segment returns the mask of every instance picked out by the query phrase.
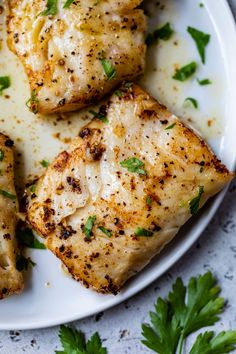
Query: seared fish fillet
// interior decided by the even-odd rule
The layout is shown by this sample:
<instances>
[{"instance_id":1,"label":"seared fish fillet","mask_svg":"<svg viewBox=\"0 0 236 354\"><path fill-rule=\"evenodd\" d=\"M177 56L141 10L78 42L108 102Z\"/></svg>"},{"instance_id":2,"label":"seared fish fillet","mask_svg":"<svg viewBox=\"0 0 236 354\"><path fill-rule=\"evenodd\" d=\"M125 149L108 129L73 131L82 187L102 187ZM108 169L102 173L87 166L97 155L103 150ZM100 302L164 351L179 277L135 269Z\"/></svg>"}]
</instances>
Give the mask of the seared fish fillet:
<instances>
[{"instance_id":1,"label":"seared fish fillet","mask_svg":"<svg viewBox=\"0 0 236 354\"><path fill-rule=\"evenodd\" d=\"M217 193L232 179L233 175L217 159L204 141L182 123L179 119L137 86L125 85L112 96L106 107L102 107L102 112L106 110L107 124L95 119L81 131L68 150L61 152L37 184L36 191L29 200L28 219L34 228L46 238L46 246L62 260L74 278L102 293L116 293L127 280L141 270L176 235L180 227L212 196Z\"/></svg>"},{"instance_id":2,"label":"seared fish fillet","mask_svg":"<svg viewBox=\"0 0 236 354\"><path fill-rule=\"evenodd\" d=\"M9 0L10 13L8 19L8 46L22 61L29 79L32 95L28 105L34 113L40 112L44 113L65 112L77 110L98 100L111 91L116 85L124 80L131 80L142 72L144 67L146 47L144 41L146 26L146 19L142 10L135 8L143 1L139 0L131 0L119 1L115 0L103 1L87 0L75 1L67 8L63 8L65 0L59 0L55 15L41 15L46 9L46 0Z\"/></svg>"},{"instance_id":3,"label":"seared fish fillet","mask_svg":"<svg viewBox=\"0 0 236 354\"><path fill-rule=\"evenodd\" d=\"M5 297L14 293L19 293L23 287L23 280L22 275L16 268L16 259L18 251L15 235L15 232L17 220L16 214L17 210L17 204L16 193L14 185L13 148L13 142L6 136L0 133L0 168L1 172L0 177L0 299Z\"/></svg>"}]
</instances>

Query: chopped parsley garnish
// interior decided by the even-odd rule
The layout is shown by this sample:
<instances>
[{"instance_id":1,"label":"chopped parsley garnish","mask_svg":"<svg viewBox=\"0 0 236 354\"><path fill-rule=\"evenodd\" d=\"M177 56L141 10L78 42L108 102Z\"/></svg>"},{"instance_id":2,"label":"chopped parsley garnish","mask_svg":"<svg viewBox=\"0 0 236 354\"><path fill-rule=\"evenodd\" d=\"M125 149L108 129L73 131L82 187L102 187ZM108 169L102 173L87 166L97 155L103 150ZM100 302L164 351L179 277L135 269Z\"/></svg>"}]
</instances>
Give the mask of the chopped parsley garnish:
<instances>
[{"instance_id":1,"label":"chopped parsley garnish","mask_svg":"<svg viewBox=\"0 0 236 354\"><path fill-rule=\"evenodd\" d=\"M166 23L163 27L160 28L155 30L147 35L146 40L146 44L148 45L152 45L159 39L166 41L169 40L174 32L174 31L171 26L170 23Z\"/></svg>"},{"instance_id":2,"label":"chopped parsley garnish","mask_svg":"<svg viewBox=\"0 0 236 354\"><path fill-rule=\"evenodd\" d=\"M136 227L138 228L135 231L135 235L141 237L149 237L153 236L154 233L152 233L154 232L140 227Z\"/></svg>"},{"instance_id":3,"label":"chopped parsley garnish","mask_svg":"<svg viewBox=\"0 0 236 354\"><path fill-rule=\"evenodd\" d=\"M193 215L197 214L198 210L199 210L200 202L202 195L204 192L204 186L199 186L199 188L198 195L189 202L190 210L191 214Z\"/></svg>"},{"instance_id":4,"label":"chopped parsley garnish","mask_svg":"<svg viewBox=\"0 0 236 354\"><path fill-rule=\"evenodd\" d=\"M128 90L128 89L132 88L133 84L132 82L128 82L128 81L124 83L124 88Z\"/></svg>"},{"instance_id":5,"label":"chopped parsley garnish","mask_svg":"<svg viewBox=\"0 0 236 354\"><path fill-rule=\"evenodd\" d=\"M8 199L15 200L16 200L17 196L16 198L16 195L13 195L13 194L1 189L0 190L0 194L8 198Z\"/></svg>"},{"instance_id":6,"label":"chopped parsley garnish","mask_svg":"<svg viewBox=\"0 0 236 354\"><path fill-rule=\"evenodd\" d=\"M0 161L3 161L4 157L4 152L1 148L0 150Z\"/></svg>"},{"instance_id":7,"label":"chopped parsley garnish","mask_svg":"<svg viewBox=\"0 0 236 354\"><path fill-rule=\"evenodd\" d=\"M196 29L192 27L188 27L188 32L191 36L195 42L200 56L203 64L204 62L205 64L205 49L209 42L211 37L210 35Z\"/></svg>"},{"instance_id":8,"label":"chopped parsley garnish","mask_svg":"<svg viewBox=\"0 0 236 354\"><path fill-rule=\"evenodd\" d=\"M37 264L36 263L32 261L30 257L26 258L25 256L21 255L17 255L16 260L16 267L18 271L28 270L30 266L31 267L33 267Z\"/></svg>"},{"instance_id":9,"label":"chopped parsley garnish","mask_svg":"<svg viewBox=\"0 0 236 354\"><path fill-rule=\"evenodd\" d=\"M36 94L34 90L31 93L31 97L27 100L26 105L29 109L29 110L35 114L39 113L38 112L38 105L39 101Z\"/></svg>"},{"instance_id":10,"label":"chopped parsley garnish","mask_svg":"<svg viewBox=\"0 0 236 354\"><path fill-rule=\"evenodd\" d=\"M108 60L103 56L100 60L101 63L105 73L109 81L110 80L111 80L115 78L116 74L116 70L113 66L112 62L109 60Z\"/></svg>"},{"instance_id":11,"label":"chopped parsley garnish","mask_svg":"<svg viewBox=\"0 0 236 354\"><path fill-rule=\"evenodd\" d=\"M197 79L197 81L199 84L200 85L204 86L205 85L209 85L213 83L208 79L203 79L201 80Z\"/></svg>"},{"instance_id":12,"label":"chopped parsley garnish","mask_svg":"<svg viewBox=\"0 0 236 354\"><path fill-rule=\"evenodd\" d=\"M139 159L134 157L120 162L120 165L125 168L130 172L137 173L141 175L146 175L146 171L142 168L144 165L144 163L140 160Z\"/></svg>"},{"instance_id":13,"label":"chopped parsley garnish","mask_svg":"<svg viewBox=\"0 0 236 354\"><path fill-rule=\"evenodd\" d=\"M8 76L3 76L1 77L0 78L0 95L2 95L3 91L4 90L10 87L11 82L10 81L10 77Z\"/></svg>"},{"instance_id":14,"label":"chopped parsley garnish","mask_svg":"<svg viewBox=\"0 0 236 354\"><path fill-rule=\"evenodd\" d=\"M177 123L174 123L165 128L165 130L170 130L174 128L176 124Z\"/></svg>"},{"instance_id":15,"label":"chopped parsley garnish","mask_svg":"<svg viewBox=\"0 0 236 354\"><path fill-rule=\"evenodd\" d=\"M146 204L150 206L152 204L153 200L150 196L147 196L146 200Z\"/></svg>"},{"instance_id":16,"label":"chopped parsley garnish","mask_svg":"<svg viewBox=\"0 0 236 354\"><path fill-rule=\"evenodd\" d=\"M106 115L101 112L96 112L92 110L90 110L89 113L90 113L96 118L100 120L105 123L108 123L108 119L107 119Z\"/></svg>"},{"instance_id":17,"label":"chopped parsley garnish","mask_svg":"<svg viewBox=\"0 0 236 354\"><path fill-rule=\"evenodd\" d=\"M64 5L63 8L69 8L72 3L75 1L73 0L67 0Z\"/></svg>"},{"instance_id":18,"label":"chopped parsley garnish","mask_svg":"<svg viewBox=\"0 0 236 354\"><path fill-rule=\"evenodd\" d=\"M198 108L198 104L197 100L191 97L189 97L185 99L185 102L190 102L196 110Z\"/></svg>"},{"instance_id":19,"label":"chopped parsley garnish","mask_svg":"<svg viewBox=\"0 0 236 354\"><path fill-rule=\"evenodd\" d=\"M123 95L121 91L122 90L116 90L114 93L115 95L121 98L122 96L123 98Z\"/></svg>"},{"instance_id":20,"label":"chopped parsley garnish","mask_svg":"<svg viewBox=\"0 0 236 354\"><path fill-rule=\"evenodd\" d=\"M175 75L174 73L173 79L183 82L187 80L189 78L194 74L195 74L196 70L197 70L197 66L196 62L192 62L188 64L179 69L177 69Z\"/></svg>"},{"instance_id":21,"label":"chopped parsley garnish","mask_svg":"<svg viewBox=\"0 0 236 354\"><path fill-rule=\"evenodd\" d=\"M96 216L95 215L93 216L89 216L89 218L88 218L86 223L83 229L83 231L85 234L86 239L89 240L91 238L92 232L93 227L96 220Z\"/></svg>"},{"instance_id":22,"label":"chopped parsley garnish","mask_svg":"<svg viewBox=\"0 0 236 354\"><path fill-rule=\"evenodd\" d=\"M31 193L35 193L36 189L36 185L34 184L30 186L29 189Z\"/></svg>"},{"instance_id":23,"label":"chopped parsley garnish","mask_svg":"<svg viewBox=\"0 0 236 354\"><path fill-rule=\"evenodd\" d=\"M41 167L48 168L49 164L49 161L45 160L41 160L43 161L40 161L40 164L43 166Z\"/></svg>"},{"instance_id":24,"label":"chopped parsley garnish","mask_svg":"<svg viewBox=\"0 0 236 354\"><path fill-rule=\"evenodd\" d=\"M47 3L46 8L43 12L42 11L40 15L45 16L52 15L56 15L58 11L58 0L47 0Z\"/></svg>"},{"instance_id":25,"label":"chopped parsley garnish","mask_svg":"<svg viewBox=\"0 0 236 354\"><path fill-rule=\"evenodd\" d=\"M98 227L99 230L103 232L106 236L111 237L112 237L112 232L104 227L102 226Z\"/></svg>"},{"instance_id":26,"label":"chopped parsley garnish","mask_svg":"<svg viewBox=\"0 0 236 354\"><path fill-rule=\"evenodd\" d=\"M59 335L60 341L64 351L56 351L55 354L107 354L107 349L103 345L100 337L98 333L94 333L87 342L83 333L79 330L73 329L64 325L60 327Z\"/></svg>"},{"instance_id":27,"label":"chopped parsley garnish","mask_svg":"<svg viewBox=\"0 0 236 354\"><path fill-rule=\"evenodd\" d=\"M27 228L23 229L17 230L17 237L19 241L20 244L27 247L35 249L46 249L45 245L38 240L34 235L32 229Z\"/></svg>"},{"instance_id":28,"label":"chopped parsley garnish","mask_svg":"<svg viewBox=\"0 0 236 354\"><path fill-rule=\"evenodd\" d=\"M221 319L219 317L223 310L225 302L219 295L221 290L211 272L207 272L206 274L197 276L190 279L186 287L180 277L174 282L172 290L166 299L158 298L153 312L150 313L151 324L142 324L143 344L155 352L161 354L183 354L186 340L191 334L205 327L211 326ZM224 354L234 350L236 343L236 331L224 331L215 336L212 332L206 332L198 335L197 339L188 353L193 354Z\"/></svg>"}]
</instances>

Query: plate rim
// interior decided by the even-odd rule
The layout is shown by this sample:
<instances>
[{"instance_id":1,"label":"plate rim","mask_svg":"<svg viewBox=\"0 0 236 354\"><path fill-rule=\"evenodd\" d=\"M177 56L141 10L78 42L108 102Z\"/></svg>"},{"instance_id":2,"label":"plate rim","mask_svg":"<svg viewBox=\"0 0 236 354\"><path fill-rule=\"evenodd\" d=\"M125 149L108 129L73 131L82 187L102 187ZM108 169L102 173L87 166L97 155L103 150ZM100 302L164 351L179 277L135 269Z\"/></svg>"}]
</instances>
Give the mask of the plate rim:
<instances>
[{"instance_id":1,"label":"plate rim","mask_svg":"<svg viewBox=\"0 0 236 354\"><path fill-rule=\"evenodd\" d=\"M100 312L107 310L118 305L142 291L160 277L182 257L194 244L199 238L212 219L220 205L228 189L229 184L219 195L215 197L212 205L205 209L208 213L207 217L205 219L196 230L192 233L191 238L185 240L181 247L164 265L157 275L154 271L147 281L142 281L141 285L135 285L116 298L111 298L111 300L101 305L98 311L89 310L81 315L77 314L71 314L60 316L55 319L41 320L37 320L27 323L23 321L17 325L11 324L5 324L0 322L0 330L28 330L46 328L52 327L64 323L68 323L82 319L91 316L95 315ZM218 0L217 4L221 11L226 14L225 18L227 19L227 26L231 28L232 34L232 39L234 36L235 42L235 46L231 45L231 49L235 54L234 59L236 56L236 25L234 17L227 0ZM236 153L228 167L235 171L236 161ZM228 78L228 84L234 80L232 78L236 77L236 67L235 69L234 75L230 75L231 79ZM231 62L233 55L227 60ZM205 0L204 3L209 1L210 0Z\"/></svg>"}]
</instances>

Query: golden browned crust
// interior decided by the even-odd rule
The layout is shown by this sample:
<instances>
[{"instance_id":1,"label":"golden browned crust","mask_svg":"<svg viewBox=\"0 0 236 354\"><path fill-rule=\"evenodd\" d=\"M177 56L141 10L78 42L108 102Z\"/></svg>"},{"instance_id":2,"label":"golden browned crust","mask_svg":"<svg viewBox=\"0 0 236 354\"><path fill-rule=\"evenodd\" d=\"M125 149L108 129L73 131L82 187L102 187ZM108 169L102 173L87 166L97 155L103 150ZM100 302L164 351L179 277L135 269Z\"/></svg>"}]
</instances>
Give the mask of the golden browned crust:
<instances>
[{"instance_id":1,"label":"golden browned crust","mask_svg":"<svg viewBox=\"0 0 236 354\"><path fill-rule=\"evenodd\" d=\"M143 11L135 7L142 1L124 1L119 7L117 1L100 2L96 4L92 1L81 1L77 4L71 4L70 9L63 9L64 0L58 0L58 13L54 16L44 16L40 15L45 8L45 1L41 0L27 1L9 1L10 11L7 22L8 36L8 46L19 58L24 65L29 81L33 99L27 103L33 112L50 113L74 111L97 101L106 95L118 84L124 80L130 80L142 73L145 61L146 46L144 42L146 27L146 21ZM116 70L116 76L112 79L107 78L101 63L102 58L108 60Z\"/></svg>"},{"instance_id":2,"label":"golden browned crust","mask_svg":"<svg viewBox=\"0 0 236 354\"><path fill-rule=\"evenodd\" d=\"M23 289L23 278L21 273L16 268L16 259L18 252L17 243L15 233L17 218L16 214L17 210L17 204L16 193L14 185L14 176L13 141L8 137L0 133L0 146L1 156L0 167L1 171L0 182L0 188L1 192L0 197L0 271L0 300L10 295L18 293ZM9 198L5 193L9 193L12 198Z\"/></svg>"},{"instance_id":3,"label":"golden browned crust","mask_svg":"<svg viewBox=\"0 0 236 354\"><path fill-rule=\"evenodd\" d=\"M165 108L137 86L125 84L110 99L107 106L107 124L95 119L87 126L82 129L79 135L72 143L69 149L58 156L37 184L36 197L29 201L28 218L31 223L46 239L46 245L57 257L61 259L75 279L99 292L116 294L125 282L139 271L172 240L180 228L191 216L191 202L202 190L199 202L199 207L203 206L207 200L221 190L234 176L217 158L204 141ZM142 162L139 172L127 169L122 163L134 157ZM88 218L95 216L91 233L88 238L83 230ZM146 236L137 234L137 227L146 230ZM53 230L46 227L46 222L53 226ZM61 168L61 160L66 161Z\"/></svg>"}]
</instances>

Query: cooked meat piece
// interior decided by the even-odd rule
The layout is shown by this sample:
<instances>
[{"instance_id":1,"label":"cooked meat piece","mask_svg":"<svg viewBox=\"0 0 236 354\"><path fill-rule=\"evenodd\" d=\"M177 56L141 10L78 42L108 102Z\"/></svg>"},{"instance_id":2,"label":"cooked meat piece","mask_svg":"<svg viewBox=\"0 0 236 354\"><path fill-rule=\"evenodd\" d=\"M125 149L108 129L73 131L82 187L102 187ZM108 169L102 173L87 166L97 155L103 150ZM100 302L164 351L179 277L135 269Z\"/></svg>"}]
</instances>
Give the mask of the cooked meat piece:
<instances>
[{"instance_id":1,"label":"cooked meat piece","mask_svg":"<svg viewBox=\"0 0 236 354\"><path fill-rule=\"evenodd\" d=\"M19 293L23 287L23 280L22 275L16 268L16 259L18 252L15 232L17 220L16 211L17 213L17 202L16 193L14 185L14 180L13 141L3 134L0 134L0 212L0 299L15 293Z\"/></svg>"},{"instance_id":2,"label":"cooked meat piece","mask_svg":"<svg viewBox=\"0 0 236 354\"><path fill-rule=\"evenodd\" d=\"M203 140L164 107L137 86L126 84L112 96L107 105L106 112L107 123L95 119L81 131L68 150L63 152L58 156L38 183L35 192L37 197L29 201L28 218L35 229L46 238L46 246L61 259L75 279L103 293L116 293L127 280L138 272L173 239L182 225L211 197L220 191L234 176L223 166Z\"/></svg>"},{"instance_id":3,"label":"cooked meat piece","mask_svg":"<svg viewBox=\"0 0 236 354\"><path fill-rule=\"evenodd\" d=\"M124 80L130 80L142 73L144 67L146 47L145 43L146 19L142 10L135 8L143 1L137 0L115 1L117 0L101 1L87 0L75 1L67 8L63 8L65 0L59 0L55 15L46 15L42 13L47 9L45 0L9 0L10 13L8 19L8 46L22 61L29 79L31 90L31 98L27 104L34 113L40 112L44 113L65 112L76 110L95 102L111 91L116 85Z\"/></svg>"}]
</instances>

